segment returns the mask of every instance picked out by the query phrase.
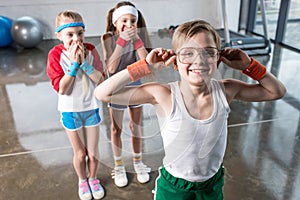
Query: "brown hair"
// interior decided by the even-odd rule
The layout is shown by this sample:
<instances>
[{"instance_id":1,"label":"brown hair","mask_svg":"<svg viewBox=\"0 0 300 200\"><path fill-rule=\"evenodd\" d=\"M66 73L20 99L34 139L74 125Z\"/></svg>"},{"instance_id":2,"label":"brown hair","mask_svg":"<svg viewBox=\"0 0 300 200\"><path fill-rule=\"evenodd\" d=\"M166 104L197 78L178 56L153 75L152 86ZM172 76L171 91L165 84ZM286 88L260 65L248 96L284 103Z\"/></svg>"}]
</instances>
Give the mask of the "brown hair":
<instances>
[{"instance_id":1,"label":"brown hair","mask_svg":"<svg viewBox=\"0 0 300 200\"><path fill-rule=\"evenodd\" d=\"M217 48L220 49L221 47L221 43L220 38L218 34L212 25L207 22L203 20L196 20L188 22L187 22L177 27L173 35L172 42L172 47L175 52L184 44L184 42L192 37L198 33L202 32L206 32L211 34L212 35Z\"/></svg>"},{"instance_id":2,"label":"brown hair","mask_svg":"<svg viewBox=\"0 0 300 200\"><path fill-rule=\"evenodd\" d=\"M80 14L74 11L70 10L65 10L67 11L63 11L58 14L56 18L56 23L55 21L56 28L60 26L66 19L70 19L74 21L75 22L83 22L83 20Z\"/></svg>"},{"instance_id":3,"label":"brown hair","mask_svg":"<svg viewBox=\"0 0 300 200\"><path fill-rule=\"evenodd\" d=\"M151 44L148 32L146 27L146 23L143 16L141 12L137 9L138 13L137 29L138 27L139 29L139 35L142 40L143 41L146 48L151 48ZM128 1L123 1L118 3L117 2L116 6L108 11L106 19L106 32L111 32L115 34L116 30L116 28L112 22L112 18L113 12L118 8L127 5L131 6L136 8L135 5Z\"/></svg>"}]
</instances>

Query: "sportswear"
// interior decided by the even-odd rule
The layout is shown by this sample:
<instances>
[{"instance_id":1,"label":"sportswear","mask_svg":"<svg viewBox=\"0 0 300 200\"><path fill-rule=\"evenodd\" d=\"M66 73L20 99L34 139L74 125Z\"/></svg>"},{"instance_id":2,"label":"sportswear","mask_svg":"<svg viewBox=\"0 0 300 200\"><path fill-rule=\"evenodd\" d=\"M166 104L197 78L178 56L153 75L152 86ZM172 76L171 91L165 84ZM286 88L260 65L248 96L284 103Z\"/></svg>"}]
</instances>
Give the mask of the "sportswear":
<instances>
[{"instance_id":1,"label":"sportswear","mask_svg":"<svg viewBox=\"0 0 300 200\"><path fill-rule=\"evenodd\" d=\"M218 81L213 79L211 82L211 91L213 99L213 113L208 119L200 120L191 117L186 108L179 87L178 82L169 83L172 95L172 110L170 115L165 118L158 117L165 151L165 156L163 160L163 165L167 171L175 177L184 179L193 182L201 182L207 180L215 175L222 164L227 142L227 120L230 109L223 91Z\"/></svg>"},{"instance_id":2,"label":"sportswear","mask_svg":"<svg viewBox=\"0 0 300 200\"><path fill-rule=\"evenodd\" d=\"M75 81L71 94L67 95L57 94L59 95L58 106L58 110L62 112L78 112L90 110L98 108L98 103L93 93L96 86L88 76L81 68L77 70ZM47 71L48 76L51 80L52 85L55 91L59 92L59 84L61 79L66 73L69 68L67 67L71 66L72 62L64 52L66 49L63 44L61 44L54 47L50 50L48 54ZM88 64L94 67L94 69L100 71L104 77L103 66L100 57L94 45L88 43L84 43L87 49L87 53L85 61L82 65L86 65Z\"/></svg>"}]
</instances>

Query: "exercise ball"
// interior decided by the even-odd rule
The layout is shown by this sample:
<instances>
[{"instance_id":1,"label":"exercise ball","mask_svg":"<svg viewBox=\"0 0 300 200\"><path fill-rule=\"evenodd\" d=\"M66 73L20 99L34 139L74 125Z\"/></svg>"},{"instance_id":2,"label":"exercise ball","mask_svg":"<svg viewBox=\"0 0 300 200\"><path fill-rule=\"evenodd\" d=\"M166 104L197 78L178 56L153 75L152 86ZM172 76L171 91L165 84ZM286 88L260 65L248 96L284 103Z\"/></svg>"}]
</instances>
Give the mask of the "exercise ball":
<instances>
[{"instance_id":1,"label":"exercise ball","mask_svg":"<svg viewBox=\"0 0 300 200\"><path fill-rule=\"evenodd\" d=\"M43 39L43 34L41 25L39 21L29 16L24 16L15 20L12 25L11 32L13 40L17 43L15 44L17 44L26 48L31 48L37 46Z\"/></svg>"},{"instance_id":2,"label":"exercise ball","mask_svg":"<svg viewBox=\"0 0 300 200\"><path fill-rule=\"evenodd\" d=\"M18 51L18 56L16 59L16 63L18 67L22 70L22 72L26 73L31 76L34 77L38 76L44 73L45 71L45 66L47 62L47 56L45 56L44 52L38 48L35 48L31 49L25 49L19 52ZM30 50L30 54L29 52Z\"/></svg>"},{"instance_id":3,"label":"exercise ball","mask_svg":"<svg viewBox=\"0 0 300 200\"><path fill-rule=\"evenodd\" d=\"M9 45L13 43L13 39L11 34L12 20L6 17L2 16L0 16L0 47L4 47Z\"/></svg>"}]
</instances>

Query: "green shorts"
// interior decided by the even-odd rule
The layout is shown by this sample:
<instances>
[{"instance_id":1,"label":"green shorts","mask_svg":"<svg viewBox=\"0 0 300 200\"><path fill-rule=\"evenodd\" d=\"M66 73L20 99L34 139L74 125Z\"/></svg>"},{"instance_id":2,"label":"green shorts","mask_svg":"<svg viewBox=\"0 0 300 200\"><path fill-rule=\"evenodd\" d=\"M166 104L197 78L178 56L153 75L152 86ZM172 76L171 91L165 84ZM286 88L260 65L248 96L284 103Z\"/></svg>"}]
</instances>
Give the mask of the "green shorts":
<instances>
[{"instance_id":1,"label":"green shorts","mask_svg":"<svg viewBox=\"0 0 300 200\"><path fill-rule=\"evenodd\" d=\"M217 173L211 178L203 182L192 182L179 178L173 176L163 167L160 168L158 178L156 179L155 194L154 199L157 200L171 200L169 199L176 200L223 200L223 196L224 174L224 168L225 167L221 166Z\"/></svg>"}]
</instances>

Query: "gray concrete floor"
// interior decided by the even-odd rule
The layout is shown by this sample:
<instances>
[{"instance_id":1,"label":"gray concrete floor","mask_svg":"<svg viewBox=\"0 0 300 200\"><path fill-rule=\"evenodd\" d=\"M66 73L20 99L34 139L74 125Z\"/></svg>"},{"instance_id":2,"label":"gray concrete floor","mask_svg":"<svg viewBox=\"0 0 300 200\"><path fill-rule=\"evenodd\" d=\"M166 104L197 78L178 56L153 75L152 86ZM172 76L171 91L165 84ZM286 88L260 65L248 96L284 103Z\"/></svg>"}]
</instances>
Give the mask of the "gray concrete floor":
<instances>
[{"instance_id":1,"label":"gray concrete floor","mask_svg":"<svg viewBox=\"0 0 300 200\"><path fill-rule=\"evenodd\" d=\"M0 200L20 200L39 199L56 200L64 199L69 200L78 199L77 192L77 177L72 165L72 150L67 137L59 122L59 114L57 110L57 95L53 90L45 72L47 53L59 41L53 40L43 42L34 49L23 49L15 47L0 48L0 178ZM229 127L228 146L224 160L225 170L225 183L224 192L226 200L293 200L300 199L300 159L299 154L300 150L299 129L300 90L298 89L300 78L300 54L273 45L271 55L256 57L275 75L287 86L288 93L282 100L258 103L249 103L234 101L231 105L231 113L229 119ZM102 121L101 125L99 145L100 151L100 166L97 174L106 190L105 199L114 200L144 200L153 198L151 191L154 187L155 179L164 154L158 126L153 108L149 105L144 105L143 132L144 162L152 168L150 183L139 184L132 170L130 132L128 128L128 117L125 113L123 138L125 162L129 180L129 185L124 188L118 188L114 185L110 175L113 163L110 142L110 121L106 105L100 103ZM252 81L239 73L221 65L220 70L221 77L232 77L246 81ZM154 77L160 81L165 82L179 79L177 74L171 69L167 69ZM160 38L152 35L153 47L170 47L170 38ZM101 55L101 46L98 38L88 38L87 40L95 44Z\"/></svg>"}]
</instances>

